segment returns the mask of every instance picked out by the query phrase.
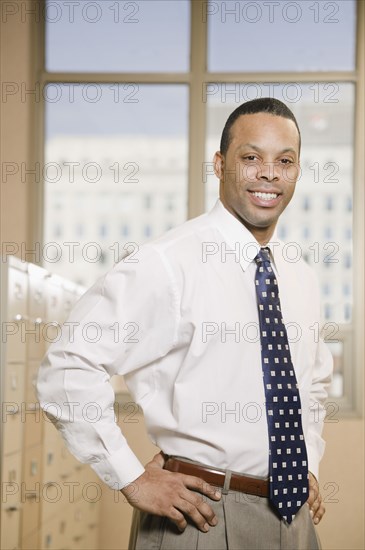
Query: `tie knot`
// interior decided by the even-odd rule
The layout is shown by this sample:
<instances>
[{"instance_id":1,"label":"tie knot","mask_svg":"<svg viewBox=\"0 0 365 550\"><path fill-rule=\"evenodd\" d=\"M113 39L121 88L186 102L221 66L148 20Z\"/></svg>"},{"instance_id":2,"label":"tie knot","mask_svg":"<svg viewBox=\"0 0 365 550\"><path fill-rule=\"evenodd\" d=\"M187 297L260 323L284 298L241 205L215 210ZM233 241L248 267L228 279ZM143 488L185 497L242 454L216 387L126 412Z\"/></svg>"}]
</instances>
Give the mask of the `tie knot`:
<instances>
[{"instance_id":1,"label":"tie knot","mask_svg":"<svg viewBox=\"0 0 365 550\"><path fill-rule=\"evenodd\" d=\"M267 247L264 248L260 248L260 250L256 257L255 256L255 261L258 265L264 262L271 264L270 257L270 249Z\"/></svg>"}]
</instances>

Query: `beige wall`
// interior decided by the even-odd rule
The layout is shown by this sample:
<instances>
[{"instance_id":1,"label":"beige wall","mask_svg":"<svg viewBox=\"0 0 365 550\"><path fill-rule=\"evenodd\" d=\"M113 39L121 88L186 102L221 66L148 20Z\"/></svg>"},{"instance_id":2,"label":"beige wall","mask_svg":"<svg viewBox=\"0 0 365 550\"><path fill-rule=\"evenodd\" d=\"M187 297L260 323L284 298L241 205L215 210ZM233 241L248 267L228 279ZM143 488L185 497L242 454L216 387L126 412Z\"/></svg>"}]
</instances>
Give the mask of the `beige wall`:
<instances>
[{"instance_id":1,"label":"beige wall","mask_svg":"<svg viewBox=\"0 0 365 550\"><path fill-rule=\"evenodd\" d=\"M7 92L6 96L2 95L1 108L1 114L0 153L2 173L1 184L1 241L7 243L29 242L29 206L31 199L32 187L30 183L22 183L21 178L21 163L26 163L27 168L31 166L32 139L36 132L35 128L31 124L33 113L34 100L25 95L25 90L34 87L31 58L32 50L31 28L29 24L21 22L18 17L8 17L6 22L4 13L1 23L1 72L2 90ZM4 171L11 168L10 163L15 163L14 170L19 172L13 175L8 174L6 182L4 176Z\"/></svg>"},{"instance_id":2,"label":"beige wall","mask_svg":"<svg viewBox=\"0 0 365 550\"><path fill-rule=\"evenodd\" d=\"M319 529L324 550L362 549L365 547L364 530L364 419L348 419L325 425L325 435L327 442L327 451L322 465L320 483L324 495L327 501L327 513ZM34 143L38 132L34 125L34 98L29 95L24 102L19 92L1 104L1 162L26 162L29 167L32 160ZM34 213L34 204L37 194L37 187L34 182L23 183L19 175L8 178L8 182L1 181L1 237L3 242L29 242ZM14 18L1 23L1 77L3 82L11 82L19 86L31 87L32 53L32 44L29 25ZM103 495L103 502L101 523L103 527L100 539L100 549L126 548L131 510L129 506L120 499L119 503L114 503L114 493L106 489ZM153 446L146 440L142 420L137 423L120 423L141 460L145 462L153 453Z\"/></svg>"},{"instance_id":3,"label":"beige wall","mask_svg":"<svg viewBox=\"0 0 365 550\"><path fill-rule=\"evenodd\" d=\"M345 419L338 422L325 425L324 435L326 442L326 450L320 471L320 487L326 502L326 513L319 527L319 533L323 546L323 550L361 550L365 549L364 527L364 419Z\"/></svg>"}]
</instances>

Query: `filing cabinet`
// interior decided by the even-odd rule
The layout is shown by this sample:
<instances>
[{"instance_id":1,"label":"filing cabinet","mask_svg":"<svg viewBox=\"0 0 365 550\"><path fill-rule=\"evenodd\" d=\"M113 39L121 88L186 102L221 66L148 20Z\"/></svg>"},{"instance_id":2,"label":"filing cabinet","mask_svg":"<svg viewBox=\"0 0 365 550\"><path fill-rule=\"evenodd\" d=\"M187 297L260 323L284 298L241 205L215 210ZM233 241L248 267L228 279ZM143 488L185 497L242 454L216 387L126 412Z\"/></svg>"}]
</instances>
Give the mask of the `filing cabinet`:
<instances>
[{"instance_id":1,"label":"filing cabinet","mask_svg":"<svg viewBox=\"0 0 365 550\"><path fill-rule=\"evenodd\" d=\"M7 527L3 527L1 531L1 546L2 550L14 550L19 548L20 524L20 509L16 507L12 508L8 508L2 509L1 514L1 525Z\"/></svg>"},{"instance_id":2,"label":"filing cabinet","mask_svg":"<svg viewBox=\"0 0 365 550\"><path fill-rule=\"evenodd\" d=\"M68 548L65 544L67 533L69 530L68 523L62 517L56 517L41 526L40 536L41 544L41 548L45 550L64 550Z\"/></svg>"},{"instance_id":3,"label":"filing cabinet","mask_svg":"<svg viewBox=\"0 0 365 550\"><path fill-rule=\"evenodd\" d=\"M60 550L83 549L91 550L98 547L98 532L99 498L92 502L96 493L92 491L92 484L99 484L97 477L90 467L79 463L68 451L63 440L36 400L35 385L40 363L47 348L60 334L61 326L84 289L75 284L34 265L22 262L16 258L8 258L7 262L1 262L1 313L2 321L1 376L2 422L1 427L1 451L2 455L1 480L2 495L1 516L1 550L15 549L34 550L55 549ZM84 486L91 487L88 493L83 493Z\"/></svg>"},{"instance_id":4,"label":"filing cabinet","mask_svg":"<svg viewBox=\"0 0 365 550\"><path fill-rule=\"evenodd\" d=\"M25 448L41 443L42 437L42 424L43 412L36 400L35 389L36 380L39 367L39 361L29 360L25 368L25 377L24 404L22 408L22 417L24 429L24 444Z\"/></svg>"},{"instance_id":5,"label":"filing cabinet","mask_svg":"<svg viewBox=\"0 0 365 550\"><path fill-rule=\"evenodd\" d=\"M26 349L24 345L25 322L28 320L28 280L26 264L18 262L17 269L6 269L6 265L2 264L2 300L6 305L6 316L1 317L3 321L2 328L2 344L6 343L7 353L7 362L24 362L26 359Z\"/></svg>"},{"instance_id":6,"label":"filing cabinet","mask_svg":"<svg viewBox=\"0 0 365 550\"><path fill-rule=\"evenodd\" d=\"M9 258L9 263L10 269L5 273L5 264L1 264L4 266L4 279L2 276L2 280L7 279L7 320L12 321L17 318L26 318L28 313L28 264L21 262L17 262L15 258Z\"/></svg>"},{"instance_id":7,"label":"filing cabinet","mask_svg":"<svg viewBox=\"0 0 365 550\"><path fill-rule=\"evenodd\" d=\"M21 463L21 451L3 456L2 465L2 469L1 500L2 508L8 511L15 510L15 509L20 510L21 506L21 484L22 480Z\"/></svg>"},{"instance_id":8,"label":"filing cabinet","mask_svg":"<svg viewBox=\"0 0 365 550\"><path fill-rule=\"evenodd\" d=\"M20 363L9 363L4 370L3 377L2 419L3 447L7 455L21 450L23 433L22 411L24 404L24 387L25 383L24 376L25 365Z\"/></svg>"},{"instance_id":9,"label":"filing cabinet","mask_svg":"<svg viewBox=\"0 0 365 550\"><path fill-rule=\"evenodd\" d=\"M40 536L39 529L37 526L34 531L28 535L23 537L21 541L21 546L22 550L33 550L38 549L40 548L39 537Z\"/></svg>"}]
</instances>

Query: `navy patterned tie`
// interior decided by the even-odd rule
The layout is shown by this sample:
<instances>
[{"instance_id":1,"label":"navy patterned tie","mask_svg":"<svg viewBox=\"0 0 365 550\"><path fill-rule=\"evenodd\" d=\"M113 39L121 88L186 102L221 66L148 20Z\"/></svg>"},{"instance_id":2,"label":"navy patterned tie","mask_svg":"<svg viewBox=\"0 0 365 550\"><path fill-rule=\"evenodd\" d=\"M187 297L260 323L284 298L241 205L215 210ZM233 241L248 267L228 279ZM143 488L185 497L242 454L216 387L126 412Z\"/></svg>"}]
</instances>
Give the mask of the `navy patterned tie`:
<instances>
[{"instance_id":1,"label":"navy patterned tie","mask_svg":"<svg viewBox=\"0 0 365 550\"><path fill-rule=\"evenodd\" d=\"M262 248L255 259L257 266L255 281L260 324L263 379L266 399L266 410L269 440L269 466L270 500L286 523L291 523L298 511L308 498L308 472L307 455L301 420L301 403L294 369L291 358L286 329L282 318L277 281L271 266L269 248Z\"/></svg>"}]
</instances>

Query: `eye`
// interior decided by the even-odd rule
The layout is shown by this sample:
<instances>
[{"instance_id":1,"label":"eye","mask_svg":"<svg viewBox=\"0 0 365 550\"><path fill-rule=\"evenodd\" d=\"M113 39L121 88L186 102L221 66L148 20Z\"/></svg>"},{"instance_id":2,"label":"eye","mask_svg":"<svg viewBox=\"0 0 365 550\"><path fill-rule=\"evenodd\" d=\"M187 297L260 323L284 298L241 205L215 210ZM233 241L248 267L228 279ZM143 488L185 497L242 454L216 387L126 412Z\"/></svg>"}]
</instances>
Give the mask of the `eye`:
<instances>
[{"instance_id":1,"label":"eye","mask_svg":"<svg viewBox=\"0 0 365 550\"><path fill-rule=\"evenodd\" d=\"M245 160L246 160L250 162L255 162L253 161L258 160L256 155L247 155L243 157L244 159Z\"/></svg>"},{"instance_id":2,"label":"eye","mask_svg":"<svg viewBox=\"0 0 365 550\"><path fill-rule=\"evenodd\" d=\"M293 164L294 161L288 158L284 158L279 161L283 164Z\"/></svg>"}]
</instances>

